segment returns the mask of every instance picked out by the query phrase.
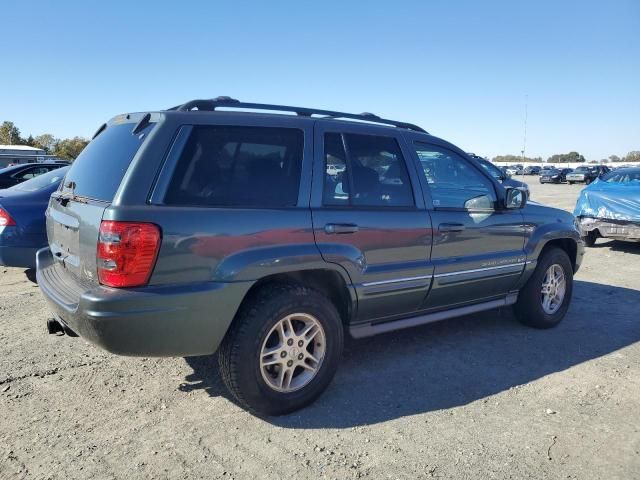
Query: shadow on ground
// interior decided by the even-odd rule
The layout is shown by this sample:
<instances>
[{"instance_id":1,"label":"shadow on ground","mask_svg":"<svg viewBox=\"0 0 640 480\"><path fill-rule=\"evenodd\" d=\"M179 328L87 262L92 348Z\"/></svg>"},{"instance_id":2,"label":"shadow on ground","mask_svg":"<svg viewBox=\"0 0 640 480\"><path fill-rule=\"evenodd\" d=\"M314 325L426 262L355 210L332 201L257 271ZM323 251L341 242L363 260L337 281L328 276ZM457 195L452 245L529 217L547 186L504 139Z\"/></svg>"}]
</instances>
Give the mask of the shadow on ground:
<instances>
[{"instance_id":1,"label":"shadow on ground","mask_svg":"<svg viewBox=\"0 0 640 480\"><path fill-rule=\"evenodd\" d=\"M267 419L270 423L287 428L342 428L375 423L414 414L464 405L616 351L640 340L640 322L636 312L640 297L640 291L576 280L573 301L567 317L557 328L543 331L527 328L517 323L509 309L493 311L347 343L342 363L333 383L324 395L302 413ZM218 375L217 358L210 356L185 359L194 371L188 378L183 390L204 389L212 396L228 396Z\"/></svg>"},{"instance_id":2,"label":"shadow on ground","mask_svg":"<svg viewBox=\"0 0 640 480\"><path fill-rule=\"evenodd\" d=\"M640 242L630 241L625 241L606 239L598 239L594 246L588 248L608 248L613 251L619 252L640 254Z\"/></svg>"}]
</instances>

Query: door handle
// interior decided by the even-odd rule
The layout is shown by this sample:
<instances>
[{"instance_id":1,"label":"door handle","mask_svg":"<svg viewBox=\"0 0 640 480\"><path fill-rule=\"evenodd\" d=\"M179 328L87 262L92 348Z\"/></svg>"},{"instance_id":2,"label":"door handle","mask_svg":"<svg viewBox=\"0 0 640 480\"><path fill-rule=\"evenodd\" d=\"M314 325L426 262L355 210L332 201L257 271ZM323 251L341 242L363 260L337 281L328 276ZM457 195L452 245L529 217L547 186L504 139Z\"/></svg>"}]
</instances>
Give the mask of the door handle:
<instances>
[{"instance_id":1,"label":"door handle","mask_svg":"<svg viewBox=\"0 0 640 480\"><path fill-rule=\"evenodd\" d=\"M358 232L359 228L356 224L335 224L331 223L325 225L324 229L327 234L349 234Z\"/></svg>"},{"instance_id":2,"label":"door handle","mask_svg":"<svg viewBox=\"0 0 640 480\"><path fill-rule=\"evenodd\" d=\"M453 223L442 223L444 224L440 224L438 228L439 232L461 232L465 230L465 226L463 224Z\"/></svg>"}]
</instances>

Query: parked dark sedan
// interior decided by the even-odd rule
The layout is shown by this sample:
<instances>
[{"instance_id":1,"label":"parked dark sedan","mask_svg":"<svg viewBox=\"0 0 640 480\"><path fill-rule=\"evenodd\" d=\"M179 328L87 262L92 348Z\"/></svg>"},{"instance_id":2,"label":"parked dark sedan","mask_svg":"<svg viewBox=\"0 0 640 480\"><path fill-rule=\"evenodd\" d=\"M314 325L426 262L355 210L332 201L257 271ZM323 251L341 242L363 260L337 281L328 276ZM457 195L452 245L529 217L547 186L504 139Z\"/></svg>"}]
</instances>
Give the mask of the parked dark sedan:
<instances>
[{"instance_id":1,"label":"parked dark sedan","mask_svg":"<svg viewBox=\"0 0 640 480\"><path fill-rule=\"evenodd\" d=\"M15 165L0 169L0 189L5 189L21 183L41 175L68 165L70 165L66 162L52 162L50 163L31 163Z\"/></svg>"},{"instance_id":2,"label":"parked dark sedan","mask_svg":"<svg viewBox=\"0 0 640 480\"><path fill-rule=\"evenodd\" d=\"M541 167L539 166L527 166L524 170L524 175L539 175L541 171Z\"/></svg>"},{"instance_id":3,"label":"parked dark sedan","mask_svg":"<svg viewBox=\"0 0 640 480\"><path fill-rule=\"evenodd\" d=\"M50 196L59 186L69 167L61 167L15 186L0 191L0 265L29 268L35 267L35 254L37 250L47 245L45 221L45 213Z\"/></svg>"},{"instance_id":4,"label":"parked dark sedan","mask_svg":"<svg viewBox=\"0 0 640 480\"><path fill-rule=\"evenodd\" d=\"M562 169L555 169L547 170L541 175L539 179L540 183L566 183L566 175L574 171L570 168L564 168Z\"/></svg>"}]
</instances>

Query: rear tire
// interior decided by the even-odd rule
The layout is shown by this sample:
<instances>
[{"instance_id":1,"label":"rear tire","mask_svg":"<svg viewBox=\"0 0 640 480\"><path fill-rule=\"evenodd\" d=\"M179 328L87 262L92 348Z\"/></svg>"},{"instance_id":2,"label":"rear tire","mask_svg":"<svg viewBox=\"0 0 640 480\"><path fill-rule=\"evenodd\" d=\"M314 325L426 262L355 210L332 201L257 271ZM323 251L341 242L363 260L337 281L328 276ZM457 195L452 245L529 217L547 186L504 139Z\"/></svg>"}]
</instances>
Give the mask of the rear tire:
<instances>
[{"instance_id":1,"label":"rear tire","mask_svg":"<svg viewBox=\"0 0 640 480\"><path fill-rule=\"evenodd\" d=\"M521 290L514 308L518 320L528 326L540 329L552 328L559 324L566 314L571 300L573 285L573 270L571 262L566 252L558 247L552 247L543 251L535 270L525 285ZM554 281L548 281L555 275L550 275L551 271L555 274L561 273L563 278L563 290L561 295L556 289L556 293L563 298L545 306L545 296L544 291L551 291L546 297L550 297L553 292Z\"/></svg>"},{"instance_id":2,"label":"rear tire","mask_svg":"<svg viewBox=\"0 0 640 480\"><path fill-rule=\"evenodd\" d=\"M575 183L571 181L568 181L569 186L570 185L573 185Z\"/></svg>"},{"instance_id":3,"label":"rear tire","mask_svg":"<svg viewBox=\"0 0 640 480\"><path fill-rule=\"evenodd\" d=\"M230 392L241 405L260 415L281 415L295 411L313 402L327 388L337 369L343 349L344 335L342 321L333 303L319 292L300 285L275 284L264 287L241 307L219 350L219 361L221 376ZM308 326L315 325L317 332L306 342L304 334ZM311 358L320 360L316 363Z\"/></svg>"}]
</instances>

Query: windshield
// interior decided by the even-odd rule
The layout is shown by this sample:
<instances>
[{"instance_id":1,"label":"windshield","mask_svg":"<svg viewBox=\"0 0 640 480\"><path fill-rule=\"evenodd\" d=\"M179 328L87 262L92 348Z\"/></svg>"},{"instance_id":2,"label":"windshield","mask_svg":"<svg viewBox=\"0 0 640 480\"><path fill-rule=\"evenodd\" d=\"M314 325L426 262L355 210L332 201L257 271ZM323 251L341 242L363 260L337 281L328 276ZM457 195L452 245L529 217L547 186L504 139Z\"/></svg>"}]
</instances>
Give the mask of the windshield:
<instances>
[{"instance_id":1,"label":"windshield","mask_svg":"<svg viewBox=\"0 0 640 480\"><path fill-rule=\"evenodd\" d=\"M588 167L579 167L574 170L575 173L586 173L590 171L591 169Z\"/></svg>"},{"instance_id":2,"label":"windshield","mask_svg":"<svg viewBox=\"0 0 640 480\"><path fill-rule=\"evenodd\" d=\"M36 177L9 188L10 190L14 190L28 192L34 192L45 188L54 184L58 185L70 167L62 167Z\"/></svg>"},{"instance_id":3,"label":"windshield","mask_svg":"<svg viewBox=\"0 0 640 480\"><path fill-rule=\"evenodd\" d=\"M640 184L640 169L629 169L631 170L614 171L607 174L601 178L601 182L602 181L609 183L634 183Z\"/></svg>"}]
</instances>

